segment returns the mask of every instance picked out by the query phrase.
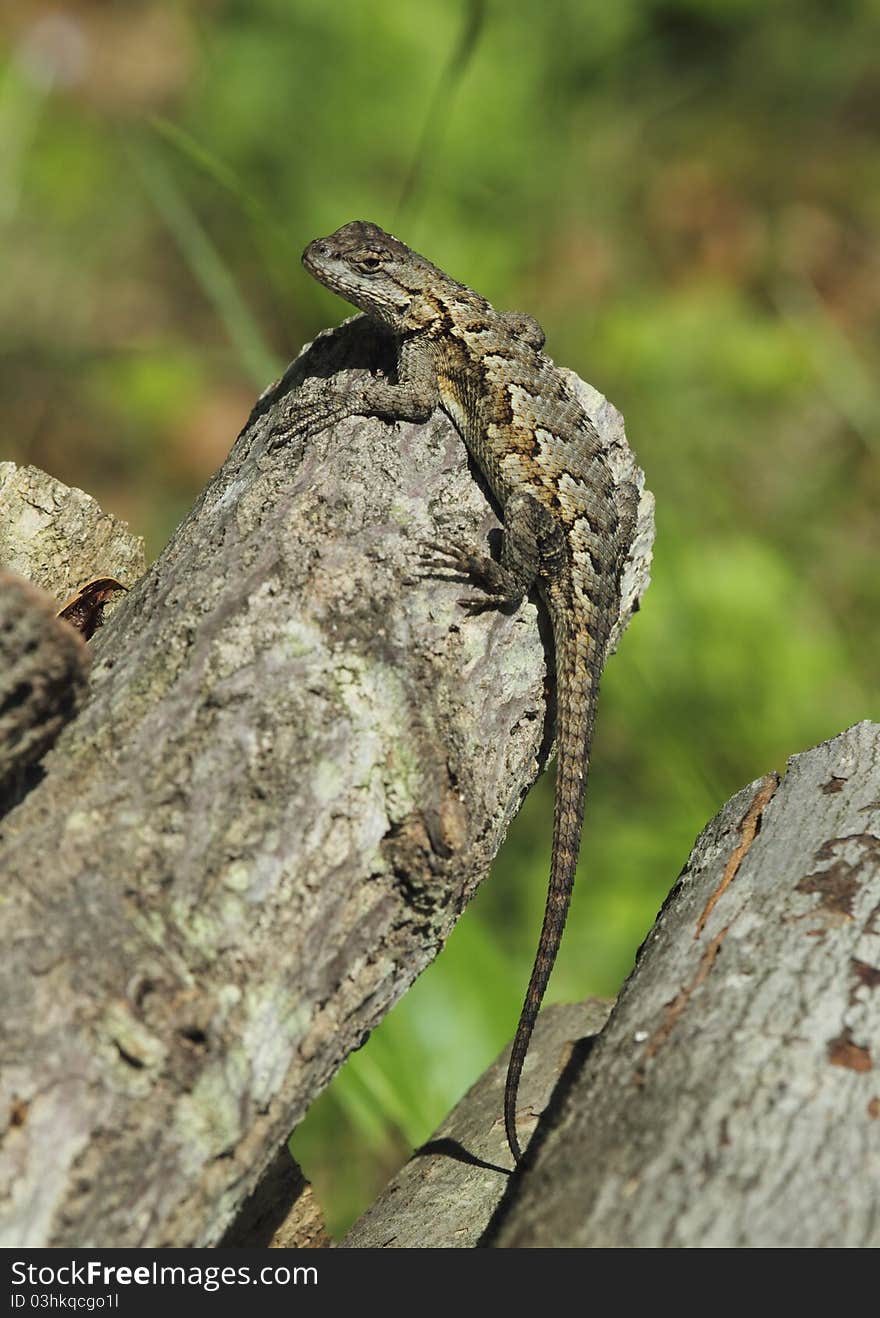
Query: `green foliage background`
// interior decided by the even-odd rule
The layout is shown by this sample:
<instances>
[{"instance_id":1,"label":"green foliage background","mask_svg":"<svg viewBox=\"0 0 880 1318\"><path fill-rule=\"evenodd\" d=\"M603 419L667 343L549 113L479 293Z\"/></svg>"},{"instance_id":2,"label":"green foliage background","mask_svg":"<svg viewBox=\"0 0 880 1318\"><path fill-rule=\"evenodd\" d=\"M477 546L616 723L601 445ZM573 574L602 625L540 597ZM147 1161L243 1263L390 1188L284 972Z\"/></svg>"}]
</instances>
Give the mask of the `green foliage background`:
<instances>
[{"instance_id":1,"label":"green foliage background","mask_svg":"<svg viewBox=\"0 0 880 1318\"><path fill-rule=\"evenodd\" d=\"M503 307L530 311L546 326L550 354L594 382L626 413L628 433L658 500L654 584L604 682L579 886L551 998L615 993L702 823L740 786L861 717L878 717L878 397L880 49L877 0L422 0L196 0L6 1L0 16L0 215L3 273L0 289L0 451L83 487L145 534L155 555L243 424L255 395L318 328L348 313L299 268L304 243L354 217L377 220ZM510 1038L533 955L547 875L552 780L533 791L494 870L441 956L319 1101L293 1140L336 1231L341 1230Z\"/></svg>"}]
</instances>

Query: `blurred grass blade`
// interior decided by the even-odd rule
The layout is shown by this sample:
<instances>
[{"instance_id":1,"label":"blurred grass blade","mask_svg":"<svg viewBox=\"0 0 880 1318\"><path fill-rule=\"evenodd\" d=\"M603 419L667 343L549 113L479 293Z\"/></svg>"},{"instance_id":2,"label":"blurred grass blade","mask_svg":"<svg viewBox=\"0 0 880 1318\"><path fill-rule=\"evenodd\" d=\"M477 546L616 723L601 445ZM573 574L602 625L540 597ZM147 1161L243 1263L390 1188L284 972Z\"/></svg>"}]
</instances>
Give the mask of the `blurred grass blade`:
<instances>
[{"instance_id":1,"label":"blurred grass blade","mask_svg":"<svg viewBox=\"0 0 880 1318\"><path fill-rule=\"evenodd\" d=\"M8 223L14 219L21 199L23 173L29 152L35 139L49 91L48 87L23 77L14 63L10 62L0 75L0 223Z\"/></svg>"},{"instance_id":2,"label":"blurred grass blade","mask_svg":"<svg viewBox=\"0 0 880 1318\"><path fill-rule=\"evenodd\" d=\"M406 212L411 210L424 170L425 163L429 156L435 154L440 141L442 127L448 118L451 104L457 87L468 67L481 37L486 19L486 0L465 0L462 24L458 39L444 68L428 108L416 149L401 191L396 214L398 219Z\"/></svg>"},{"instance_id":3,"label":"blurred grass blade","mask_svg":"<svg viewBox=\"0 0 880 1318\"><path fill-rule=\"evenodd\" d=\"M152 116L149 122L159 136L215 183L231 195L254 223L270 234L273 241L277 242L284 248L294 267L298 267L301 253L299 246L293 243L286 227L276 219L262 201L246 186L233 168L216 154L207 148L173 122L160 116Z\"/></svg>"},{"instance_id":4,"label":"blurred grass blade","mask_svg":"<svg viewBox=\"0 0 880 1318\"><path fill-rule=\"evenodd\" d=\"M334 1093L342 1108L369 1138L378 1144L389 1121L395 1123L409 1142L414 1143L418 1136L414 1131L418 1124L418 1115L401 1099L391 1067L377 1060L371 1055L358 1055L354 1066L350 1060L340 1078L344 1077L344 1082L336 1085Z\"/></svg>"},{"instance_id":5,"label":"blurred grass blade","mask_svg":"<svg viewBox=\"0 0 880 1318\"><path fill-rule=\"evenodd\" d=\"M125 138L126 149L150 199L178 246L192 274L214 307L236 349L245 372L260 390L281 373L283 365L267 345L228 268L178 187L160 154L143 139Z\"/></svg>"},{"instance_id":6,"label":"blurred grass blade","mask_svg":"<svg viewBox=\"0 0 880 1318\"><path fill-rule=\"evenodd\" d=\"M828 311L812 283L805 278L797 281L779 281L774 292L776 306L780 315L792 328L800 340L830 400L862 442L866 451L877 452L880 445L880 399L874 378L863 365L842 331Z\"/></svg>"}]
</instances>

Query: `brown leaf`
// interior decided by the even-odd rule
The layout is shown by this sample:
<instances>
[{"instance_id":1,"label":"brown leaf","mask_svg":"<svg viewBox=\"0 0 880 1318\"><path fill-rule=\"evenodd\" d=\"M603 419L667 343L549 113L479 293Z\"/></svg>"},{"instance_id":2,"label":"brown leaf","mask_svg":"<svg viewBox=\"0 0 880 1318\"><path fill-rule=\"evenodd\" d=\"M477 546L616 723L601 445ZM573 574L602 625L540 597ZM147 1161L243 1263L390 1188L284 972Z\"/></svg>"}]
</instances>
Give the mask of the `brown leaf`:
<instances>
[{"instance_id":1,"label":"brown leaf","mask_svg":"<svg viewBox=\"0 0 880 1318\"><path fill-rule=\"evenodd\" d=\"M71 624L88 640L102 623L104 606L114 595L121 591L127 591L128 588L111 577L95 579L87 584L62 607L57 616Z\"/></svg>"}]
</instances>

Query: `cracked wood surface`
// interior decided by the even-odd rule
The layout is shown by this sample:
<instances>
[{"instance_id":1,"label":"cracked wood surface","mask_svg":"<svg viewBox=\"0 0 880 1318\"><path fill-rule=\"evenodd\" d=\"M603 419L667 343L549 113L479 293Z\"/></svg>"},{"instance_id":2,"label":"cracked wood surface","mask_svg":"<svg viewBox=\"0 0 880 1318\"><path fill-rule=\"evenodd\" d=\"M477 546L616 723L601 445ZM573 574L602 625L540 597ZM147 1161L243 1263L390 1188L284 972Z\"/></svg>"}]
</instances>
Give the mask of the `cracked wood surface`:
<instances>
[{"instance_id":1,"label":"cracked wood surface","mask_svg":"<svg viewBox=\"0 0 880 1318\"><path fill-rule=\"evenodd\" d=\"M502 1142L484 1123L503 1058L476 1083L429 1143L399 1173L341 1243L348 1247L811 1247L872 1246L880 1239L880 726L865 722L791 761L785 777L771 773L734 796L702 832L600 1034L571 1043L592 1030L580 1007L552 1008L541 1014L527 1083L541 1117L524 1162L512 1177L495 1165Z\"/></svg>"},{"instance_id":2,"label":"cracked wood surface","mask_svg":"<svg viewBox=\"0 0 880 1318\"><path fill-rule=\"evenodd\" d=\"M17 575L0 570L0 812L20 796L26 785L28 768L42 757L83 702L89 666L89 652L78 631L57 617L56 602L46 593Z\"/></svg>"},{"instance_id":3,"label":"cracked wood surface","mask_svg":"<svg viewBox=\"0 0 880 1318\"><path fill-rule=\"evenodd\" d=\"M93 497L54 478L39 469L0 461L0 566L27 579L57 600L59 608L89 581L99 577L114 577L128 587L142 575L145 567L143 539L130 531L126 523L103 511Z\"/></svg>"},{"instance_id":4,"label":"cracked wood surface","mask_svg":"<svg viewBox=\"0 0 880 1318\"><path fill-rule=\"evenodd\" d=\"M492 1243L502 1246L832 1247L880 1245L880 726L864 722L791 761L781 782L773 774L738 793L705 829L660 915L603 1032L537 1141Z\"/></svg>"},{"instance_id":5,"label":"cracked wood surface","mask_svg":"<svg viewBox=\"0 0 880 1318\"><path fill-rule=\"evenodd\" d=\"M457 584L417 579L412 572L414 542L454 532L479 541L497 521L469 469L459 436L440 412L421 426L352 418L308 443L266 454L267 437L284 419L301 376L390 365L385 348L358 318L318 340L259 402L234 448L162 555L95 636L89 700L43 762L44 778L0 824L0 936L3 940L0 1107L0 1240L7 1245L209 1245L218 1241L307 1106L437 951L483 876L548 748L543 734L545 662L533 603L511 615L464 619ZM626 585L624 621L647 582L652 501L644 495L639 543ZM618 413L584 386L616 462L630 463Z\"/></svg>"},{"instance_id":6,"label":"cracked wood surface","mask_svg":"<svg viewBox=\"0 0 880 1318\"><path fill-rule=\"evenodd\" d=\"M28 768L44 755L66 723L76 714L85 692L90 653L75 631L56 618L58 611L77 589L114 569L130 585L144 570L143 542L119 520L103 512L93 498L31 466L21 466L0 461L0 814L22 797L32 778Z\"/></svg>"}]
</instances>

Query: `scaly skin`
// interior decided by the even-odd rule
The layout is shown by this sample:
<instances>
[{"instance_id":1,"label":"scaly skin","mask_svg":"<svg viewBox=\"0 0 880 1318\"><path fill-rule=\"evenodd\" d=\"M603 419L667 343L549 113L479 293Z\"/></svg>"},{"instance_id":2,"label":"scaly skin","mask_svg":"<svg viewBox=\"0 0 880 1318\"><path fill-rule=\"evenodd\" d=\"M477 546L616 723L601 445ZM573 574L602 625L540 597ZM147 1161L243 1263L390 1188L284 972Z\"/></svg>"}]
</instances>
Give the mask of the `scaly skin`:
<instances>
[{"instance_id":1,"label":"scaly skin","mask_svg":"<svg viewBox=\"0 0 880 1318\"><path fill-rule=\"evenodd\" d=\"M552 858L547 902L537 954L513 1044L505 1091L505 1127L515 1161L522 1157L515 1124L518 1087L535 1021L559 948L577 865L598 686L610 633L620 608L620 576L635 528L635 487L615 484L593 424L550 359L542 353L544 334L531 317L496 311L483 297L457 282L377 226L357 220L308 245L302 260L312 276L393 331L398 341L398 382L375 379L353 392L327 386L313 402L304 422L318 428L344 415L363 414L424 421L439 404L453 420L487 481L504 521L501 561L453 547L434 546L433 565L461 570L486 592L476 608L513 605L536 586L551 618L555 645L557 698L557 768Z\"/></svg>"}]
</instances>

